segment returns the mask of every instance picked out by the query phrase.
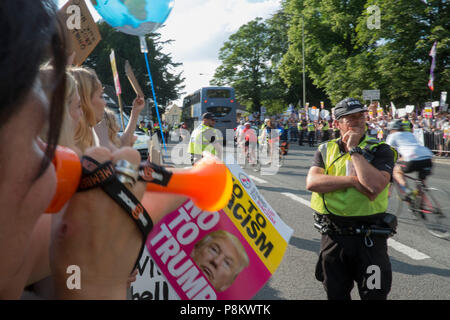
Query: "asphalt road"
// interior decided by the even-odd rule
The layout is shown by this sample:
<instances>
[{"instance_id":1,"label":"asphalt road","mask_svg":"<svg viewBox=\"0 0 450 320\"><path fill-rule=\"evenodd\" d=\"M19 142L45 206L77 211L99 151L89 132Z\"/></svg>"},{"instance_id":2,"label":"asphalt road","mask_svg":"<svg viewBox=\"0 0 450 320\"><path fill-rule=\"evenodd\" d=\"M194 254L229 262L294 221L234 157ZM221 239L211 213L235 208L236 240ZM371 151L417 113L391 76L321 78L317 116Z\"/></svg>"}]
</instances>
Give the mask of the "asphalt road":
<instances>
[{"instance_id":1,"label":"asphalt road","mask_svg":"<svg viewBox=\"0 0 450 320\"><path fill-rule=\"evenodd\" d=\"M320 245L320 235L313 226L312 210L308 206L311 193L305 189L306 176L311 164L315 148L291 144L284 166L280 168L276 175L263 175L250 169L245 170L257 186L260 192L281 217L294 231L282 262L273 276L254 298L262 300L268 299L275 300L279 299L298 300L319 300L326 299L322 284L314 278L314 271ZM399 218L399 226L396 235L388 241L393 274L392 288L388 298L398 300L450 299L450 241L437 238L428 233L424 227L408 213L404 213ZM435 163L434 174L429 180L429 185L446 190L450 184L450 160L440 163ZM359 299L356 287L351 293L354 299Z\"/></svg>"}]
</instances>

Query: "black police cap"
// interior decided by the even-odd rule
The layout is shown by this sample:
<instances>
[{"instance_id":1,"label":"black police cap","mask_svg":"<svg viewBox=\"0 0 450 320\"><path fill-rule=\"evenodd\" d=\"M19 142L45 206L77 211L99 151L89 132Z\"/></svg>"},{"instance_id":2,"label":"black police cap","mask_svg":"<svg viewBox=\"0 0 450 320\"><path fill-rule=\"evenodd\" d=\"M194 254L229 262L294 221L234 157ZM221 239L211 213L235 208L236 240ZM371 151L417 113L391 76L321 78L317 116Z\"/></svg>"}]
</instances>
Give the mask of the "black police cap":
<instances>
[{"instance_id":1,"label":"black police cap","mask_svg":"<svg viewBox=\"0 0 450 320\"><path fill-rule=\"evenodd\" d=\"M339 102L336 106L334 110L334 114L336 119L338 119L342 117L343 116L355 113L368 111L366 107L363 106L359 100L352 98L345 98L345 99Z\"/></svg>"},{"instance_id":2,"label":"black police cap","mask_svg":"<svg viewBox=\"0 0 450 320\"><path fill-rule=\"evenodd\" d=\"M216 120L216 118L215 118L213 113L209 112L207 112L202 115L202 119L207 119Z\"/></svg>"}]
</instances>

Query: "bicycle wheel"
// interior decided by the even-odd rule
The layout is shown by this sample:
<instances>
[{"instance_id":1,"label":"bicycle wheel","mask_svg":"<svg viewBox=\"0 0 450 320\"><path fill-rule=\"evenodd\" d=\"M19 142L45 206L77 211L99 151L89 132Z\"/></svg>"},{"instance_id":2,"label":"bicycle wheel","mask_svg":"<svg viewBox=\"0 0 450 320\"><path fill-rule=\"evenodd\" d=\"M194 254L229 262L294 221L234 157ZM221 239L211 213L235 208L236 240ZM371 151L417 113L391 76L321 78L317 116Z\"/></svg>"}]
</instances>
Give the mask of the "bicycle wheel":
<instances>
[{"instance_id":1,"label":"bicycle wheel","mask_svg":"<svg viewBox=\"0 0 450 320\"><path fill-rule=\"evenodd\" d=\"M426 188L423 193L419 209L417 213L421 221L431 234L440 238L450 238L450 198L448 193L442 190L434 188Z\"/></svg>"}]
</instances>

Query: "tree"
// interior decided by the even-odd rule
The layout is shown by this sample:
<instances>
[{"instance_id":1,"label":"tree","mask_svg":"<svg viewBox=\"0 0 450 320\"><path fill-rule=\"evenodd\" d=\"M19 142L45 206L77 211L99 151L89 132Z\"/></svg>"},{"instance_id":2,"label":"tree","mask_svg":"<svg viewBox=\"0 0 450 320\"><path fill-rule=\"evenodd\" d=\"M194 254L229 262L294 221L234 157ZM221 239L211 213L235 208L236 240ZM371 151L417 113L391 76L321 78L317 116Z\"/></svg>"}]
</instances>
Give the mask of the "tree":
<instances>
[{"instance_id":1,"label":"tree","mask_svg":"<svg viewBox=\"0 0 450 320\"><path fill-rule=\"evenodd\" d=\"M84 63L95 70L100 80L105 84L114 85L110 59L111 50L114 49L122 92L122 98L125 104L130 105L136 96L125 74L125 61L128 60L133 68L135 75L143 90L146 98L153 98L145 61L144 57L140 50L139 38L124 34L115 30L105 22L97 24L103 39ZM155 33L145 36L149 51L148 55L152 78L155 88L156 97L160 113L163 113L165 108L170 102L178 99L184 87L182 73L175 73L174 68L178 67L181 63L174 63L170 55L162 53L162 47L168 42L160 42L160 34Z\"/></svg>"},{"instance_id":2,"label":"tree","mask_svg":"<svg viewBox=\"0 0 450 320\"><path fill-rule=\"evenodd\" d=\"M287 82L283 79L280 67L283 57L287 51L289 46L288 38L289 20L284 11L280 10L269 19L265 20L258 18L242 26L235 34L231 35L229 39L220 50L219 59L223 62L217 69L212 84L227 85L235 87L237 99L248 108L250 112L259 112L261 105L265 106L269 114L282 113L289 104L296 105L301 97L302 82ZM321 101L326 97L313 86L309 85L310 90L321 96Z\"/></svg>"},{"instance_id":3,"label":"tree","mask_svg":"<svg viewBox=\"0 0 450 320\"><path fill-rule=\"evenodd\" d=\"M291 18L291 25L289 33L290 46L283 62L283 75L286 81L294 82L298 76L296 70L291 70L297 66L292 61L301 62L302 38L301 32L303 23L305 38L305 63L308 74L314 85L324 90L333 104L349 95L355 95L359 89L346 80L347 74L347 62L352 58L358 55L361 51L355 48L356 36L356 22L364 8L365 0L351 0L347 1L339 0L286 0L285 11Z\"/></svg>"},{"instance_id":4,"label":"tree","mask_svg":"<svg viewBox=\"0 0 450 320\"><path fill-rule=\"evenodd\" d=\"M400 104L414 104L420 107L425 101L429 101L431 92L427 86L431 62L429 55L433 42L437 41L437 51L434 88L436 92L447 89L450 84L449 60L450 52L450 9L447 2L439 0L425 2L420 0L408 1L377 1L369 0L366 6L377 5L381 14L381 25L379 29L368 29L365 20L367 13L360 17L358 25L358 46L365 49L373 58L373 66L378 77L376 81L381 91L388 99Z\"/></svg>"},{"instance_id":5,"label":"tree","mask_svg":"<svg viewBox=\"0 0 450 320\"><path fill-rule=\"evenodd\" d=\"M304 20L306 49L306 63L308 74L315 85L324 90L334 104L348 96L362 99L362 91L366 89L380 89L382 104L391 101L401 104L420 104L430 99L430 92L427 85L431 59L428 55L434 41L438 41L437 52L435 91L442 90L450 85L449 57L450 49L450 13L448 1L442 0L432 0L428 1L416 0L285 0L284 10L290 19L289 39L290 43L288 51L284 57L281 68L283 77L287 82L296 83L298 75L295 65L301 62L301 24ZM381 23L379 27L369 27L374 12L370 10L369 6L376 6L380 13Z\"/></svg>"},{"instance_id":6,"label":"tree","mask_svg":"<svg viewBox=\"0 0 450 320\"><path fill-rule=\"evenodd\" d=\"M269 19L266 20L269 34L269 43L271 72L267 74L266 80L268 84L266 98L262 101L271 114L285 112L288 104L296 105L302 100L303 96L302 62L298 63L291 61L291 66L295 66L289 70L295 74L293 77L284 77L283 59L287 54L289 47L288 31L290 27L290 17L284 10L280 10ZM306 79L306 85L305 90L307 94L308 101L318 106L320 101L329 102L324 92L312 84L312 82L307 75Z\"/></svg>"},{"instance_id":7,"label":"tree","mask_svg":"<svg viewBox=\"0 0 450 320\"><path fill-rule=\"evenodd\" d=\"M235 88L237 98L241 103L246 105L252 111L260 112L261 103L266 84L265 79L271 67L267 64L270 59L268 31L267 25L262 20L262 18L258 18L240 27L238 31L231 35L219 52L219 59L223 62L216 70L212 83L218 85L229 85Z\"/></svg>"}]
</instances>

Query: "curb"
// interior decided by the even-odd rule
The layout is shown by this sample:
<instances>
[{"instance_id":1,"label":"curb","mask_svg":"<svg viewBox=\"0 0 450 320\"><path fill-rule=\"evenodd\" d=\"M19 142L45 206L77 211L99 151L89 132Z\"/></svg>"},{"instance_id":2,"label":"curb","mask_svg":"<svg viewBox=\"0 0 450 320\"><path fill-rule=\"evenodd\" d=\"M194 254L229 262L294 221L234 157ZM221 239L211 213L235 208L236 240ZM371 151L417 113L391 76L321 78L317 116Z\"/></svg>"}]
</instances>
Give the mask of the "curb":
<instances>
[{"instance_id":1,"label":"curb","mask_svg":"<svg viewBox=\"0 0 450 320\"><path fill-rule=\"evenodd\" d=\"M433 159L432 162L435 163L450 165L450 159L443 159L437 158L439 159Z\"/></svg>"}]
</instances>

